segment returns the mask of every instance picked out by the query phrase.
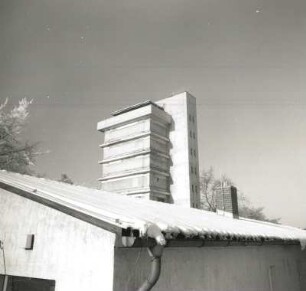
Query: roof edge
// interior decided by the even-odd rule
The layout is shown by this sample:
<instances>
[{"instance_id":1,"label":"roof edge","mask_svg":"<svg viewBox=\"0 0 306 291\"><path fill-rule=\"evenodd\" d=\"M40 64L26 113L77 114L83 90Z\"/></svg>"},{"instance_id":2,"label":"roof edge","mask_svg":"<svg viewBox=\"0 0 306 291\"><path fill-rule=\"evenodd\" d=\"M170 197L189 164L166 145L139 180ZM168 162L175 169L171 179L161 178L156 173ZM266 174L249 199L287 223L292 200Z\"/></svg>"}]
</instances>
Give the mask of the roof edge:
<instances>
[{"instance_id":1,"label":"roof edge","mask_svg":"<svg viewBox=\"0 0 306 291\"><path fill-rule=\"evenodd\" d=\"M116 225L106 222L77 210L68 207L56 202L47 199L38 195L34 195L29 191L24 190L5 183L0 181L0 188L20 196L49 207L76 218L93 225L116 234L121 235L123 232L128 233L132 232L130 229L126 229Z\"/></svg>"},{"instance_id":2,"label":"roof edge","mask_svg":"<svg viewBox=\"0 0 306 291\"><path fill-rule=\"evenodd\" d=\"M187 237L182 237L180 238L173 238L171 239L167 238L167 243L165 246L166 248L183 247L222 247L261 246L280 246L278 245L286 246L290 246L294 245L299 246L300 244L299 240L283 240L279 239L271 240L251 240L245 239L240 240L220 239L213 238ZM139 237L135 239L133 244L128 247L136 248L151 247L157 244L153 238L144 237ZM115 245L118 248L123 248L127 247L118 240Z\"/></svg>"},{"instance_id":3,"label":"roof edge","mask_svg":"<svg viewBox=\"0 0 306 291\"><path fill-rule=\"evenodd\" d=\"M148 105L152 105L164 111L164 109L162 107L150 100L145 100L147 101L140 102L133 105L129 106L126 107L115 111L110 114L113 116L117 116L124 113L140 108Z\"/></svg>"}]
</instances>

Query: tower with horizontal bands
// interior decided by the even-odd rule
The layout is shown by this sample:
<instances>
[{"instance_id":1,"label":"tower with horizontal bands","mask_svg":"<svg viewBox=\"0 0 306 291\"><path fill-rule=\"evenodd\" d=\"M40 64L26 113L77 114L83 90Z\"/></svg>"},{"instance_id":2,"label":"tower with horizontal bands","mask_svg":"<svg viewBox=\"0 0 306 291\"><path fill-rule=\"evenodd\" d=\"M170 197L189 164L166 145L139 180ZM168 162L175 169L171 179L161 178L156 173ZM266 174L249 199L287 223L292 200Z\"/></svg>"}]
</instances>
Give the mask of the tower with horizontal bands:
<instances>
[{"instance_id":1,"label":"tower with horizontal bands","mask_svg":"<svg viewBox=\"0 0 306 291\"><path fill-rule=\"evenodd\" d=\"M136 197L177 204L182 206L198 208L200 204L199 187L199 176L197 132L196 99L188 93L186 92L155 102L147 101L114 112L112 117L98 123L97 129L104 133L104 142L100 145L103 157L99 163L102 165L102 176L99 180L101 181L103 190Z\"/></svg>"}]
</instances>

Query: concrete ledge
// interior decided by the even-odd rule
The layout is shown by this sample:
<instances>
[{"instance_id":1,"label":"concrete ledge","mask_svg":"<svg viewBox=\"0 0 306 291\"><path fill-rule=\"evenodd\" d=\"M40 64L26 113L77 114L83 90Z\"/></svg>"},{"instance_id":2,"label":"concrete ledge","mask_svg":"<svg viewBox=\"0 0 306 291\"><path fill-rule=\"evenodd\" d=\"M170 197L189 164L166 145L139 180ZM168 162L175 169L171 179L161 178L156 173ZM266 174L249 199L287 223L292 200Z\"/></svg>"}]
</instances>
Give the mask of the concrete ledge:
<instances>
[{"instance_id":1,"label":"concrete ledge","mask_svg":"<svg viewBox=\"0 0 306 291\"><path fill-rule=\"evenodd\" d=\"M102 148L114 145L121 143L127 142L133 140L150 136L156 139L164 142L168 142L170 141L169 138L162 136L150 131L147 132L135 135L125 139L121 139L107 143L105 143L98 146L101 148Z\"/></svg>"},{"instance_id":2,"label":"concrete ledge","mask_svg":"<svg viewBox=\"0 0 306 291\"><path fill-rule=\"evenodd\" d=\"M146 101L135 104L131 106L126 107L122 109L117 110L112 113L112 116L116 116L121 114L126 113L133 110L150 105L156 106L157 107L162 110L164 110L163 108L150 100L146 100Z\"/></svg>"},{"instance_id":3,"label":"concrete ledge","mask_svg":"<svg viewBox=\"0 0 306 291\"><path fill-rule=\"evenodd\" d=\"M129 196L140 194L151 194L151 196L153 192L153 195L156 194L163 196L165 196L169 197L171 195L170 192L161 191L157 190L156 189L151 187L151 189L147 191L141 191L143 190L138 191L124 192L119 194L121 194Z\"/></svg>"},{"instance_id":4,"label":"concrete ledge","mask_svg":"<svg viewBox=\"0 0 306 291\"><path fill-rule=\"evenodd\" d=\"M141 151L126 155L124 155L116 156L115 158L111 158L99 161L98 163L100 164L104 164L117 161L119 160L131 158L136 157L142 155L150 154L157 155L164 158L169 159L170 159L170 156L165 154L164 153L153 150L144 150L146 151Z\"/></svg>"},{"instance_id":5,"label":"concrete ledge","mask_svg":"<svg viewBox=\"0 0 306 291\"><path fill-rule=\"evenodd\" d=\"M118 115L102 121L98 122L97 126L97 130L99 131L103 131L108 130L112 128L120 126L130 122L140 120L148 117L152 115L153 116L157 117L159 119L164 121L169 124L171 123L171 116L163 110L156 106L150 105L146 105L148 106L138 108L131 111L129 111L123 114Z\"/></svg>"},{"instance_id":6,"label":"concrete ledge","mask_svg":"<svg viewBox=\"0 0 306 291\"><path fill-rule=\"evenodd\" d=\"M154 173L162 176L169 177L169 173L168 173L161 169L153 168L142 168L144 169L123 172L117 175L107 176L97 179L102 182L104 181L121 178L126 177L143 174L150 173Z\"/></svg>"}]
</instances>

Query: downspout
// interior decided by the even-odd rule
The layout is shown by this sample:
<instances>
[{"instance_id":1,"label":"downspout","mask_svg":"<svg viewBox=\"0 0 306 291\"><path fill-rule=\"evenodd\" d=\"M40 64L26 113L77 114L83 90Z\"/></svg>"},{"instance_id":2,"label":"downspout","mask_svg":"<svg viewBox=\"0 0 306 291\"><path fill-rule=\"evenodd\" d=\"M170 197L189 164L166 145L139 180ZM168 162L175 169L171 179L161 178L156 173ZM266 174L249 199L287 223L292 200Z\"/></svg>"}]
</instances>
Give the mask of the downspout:
<instances>
[{"instance_id":1,"label":"downspout","mask_svg":"<svg viewBox=\"0 0 306 291\"><path fill-rule=\"evenodd\" d=\"M155 239L156 243L156 245L148 248L148 251L151 258L151 266L150 273L146 279L138 290L139 291L147 291L151 290L158 280L160 276L161 270L161 259L164 247L166 243L166 241L158 226L153 224L148 227L147 232L147 236Z\"/></svg>"}]
</instances>

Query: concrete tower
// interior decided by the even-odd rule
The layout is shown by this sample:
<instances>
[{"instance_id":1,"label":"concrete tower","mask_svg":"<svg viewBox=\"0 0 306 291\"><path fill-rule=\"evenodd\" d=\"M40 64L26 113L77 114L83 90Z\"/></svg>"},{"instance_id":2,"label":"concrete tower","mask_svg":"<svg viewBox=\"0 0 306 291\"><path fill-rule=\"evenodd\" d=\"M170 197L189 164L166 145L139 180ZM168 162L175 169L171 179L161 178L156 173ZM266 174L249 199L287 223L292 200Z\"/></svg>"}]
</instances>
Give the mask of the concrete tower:
<instances>
[{"instance_id":1,"label":"concrete tower","mask_svg":"<svg viewBox=\"0 0 306 291\"><path fill-rule=\"evenodd\" d=\"M144 198L166 202L170 201L169 183L170 179L169 166L170 166L169 147L169 128L171 121L171 117L160 107L151 101L147 101L112 113L113 117L98 123L98 130L104 132L104 142L101 146L103 152L102 168L103 175L101 179L103 190L114 192L126 195L132 195L139 198Z\"/></svg>"},{"instance_id":2,"label":"concrete tower","mask_svg":"<svg viewBox=\"0 0 306 291\"><path fill-rule=\"evenodd\" d=\"M197 134L196 99L188 93L186 92L155 102L148 101L114 112L112 117L98 123L97 129L104 133L104 142L100 147L102 148L103 158L100 162L102 166L102 178L98 179L102 182L102 189L108 191L136 197L178 204L184 206L198 208L200 203L199 190L199 176Z\"/></svg>"},{"instance_id":3,"label":"concrete tower","mask_svg":"<svg viewBox=\"0 0 306 291\"><path fill-rule=\"evenodd\" d=\"M196 98L191 95L187 92L182 93L156 102L159 105L171 116L172 120L169 133L170 145L170 155L171 161L170 174L172 182L170 185L170 192L174 204L191 207L200 208L199 176L198 145Z\"/></svg>"}]
</instances>

